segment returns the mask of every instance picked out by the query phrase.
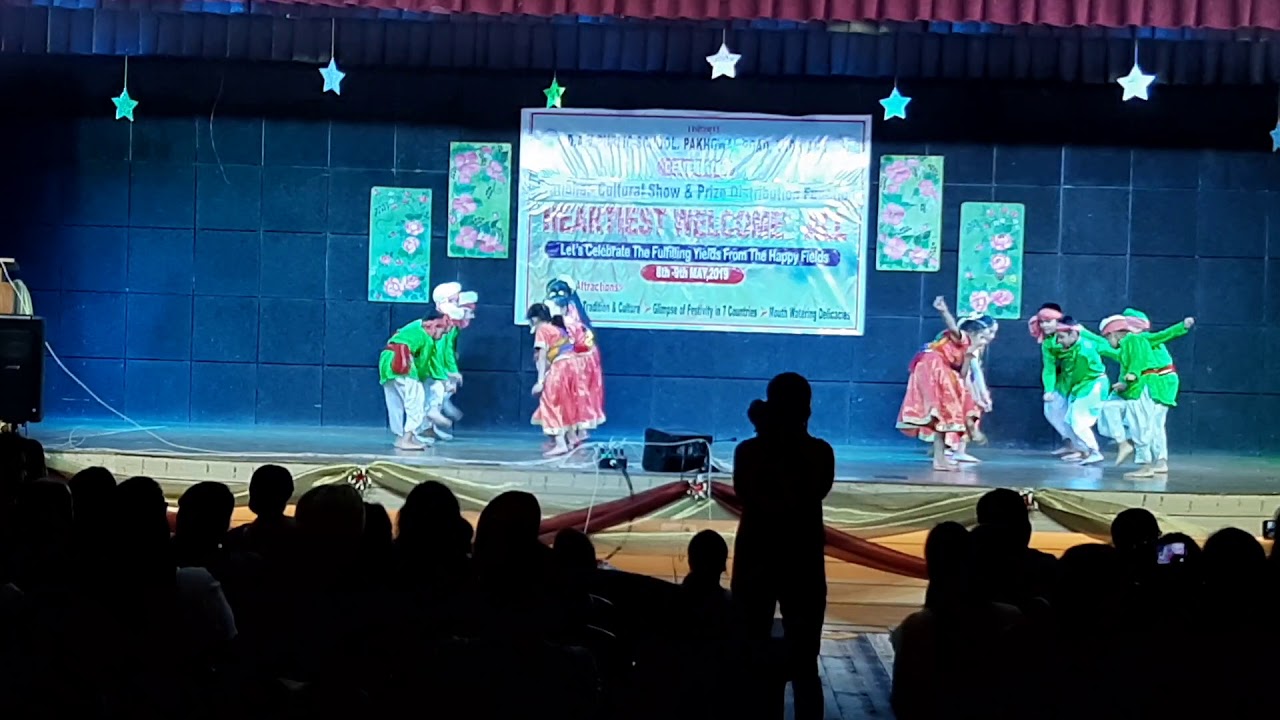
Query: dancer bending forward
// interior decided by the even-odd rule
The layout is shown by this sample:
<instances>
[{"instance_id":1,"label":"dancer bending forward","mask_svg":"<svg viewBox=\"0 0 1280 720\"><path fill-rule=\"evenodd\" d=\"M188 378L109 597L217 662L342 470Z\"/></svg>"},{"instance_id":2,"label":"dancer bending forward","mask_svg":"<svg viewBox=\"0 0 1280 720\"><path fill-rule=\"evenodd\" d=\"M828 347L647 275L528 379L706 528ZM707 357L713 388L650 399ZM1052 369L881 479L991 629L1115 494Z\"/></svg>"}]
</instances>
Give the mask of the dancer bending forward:
<instances>
[{"instance_id":1,"label":"dancer bending forward","mask_svg":"<svg viewBox=\"0 0 1280 720\"><path fill-rule=\"evenodd\" d=\"M947 328L943 334L914 357L911 363L907 388L898 416L896 427L905 434L933 444L933 468L939 471L952 471L958 466L945 455L949 437L956 448L972 439L981 443L984 439L975 425L981 414L966 379L969 375L974 344L983 342L983 332L993 324L990 318L966 320L966 328L959 327L942 297L937 297L932 305L940 314Z\"/></svg>"},{"instance_id":2,"label":"dancer bending forward","mask_svg":"<svg viewBox=\"0 0 1280 720\"><path fill-rule=\"evenodd\" d=\"M1119 447L1115 464L1121 464L1136 451L1139 469L1125 474L1127 478L1138 479L1151 478L1168 472L1168 455L1166 425L1168 409L1175 406L1180 383L1172 358L1165 346L1166 342L1186 335L1194 325L1194 318L1189 318L1160 332L1149 332L1150 322L1146 315L1134 309L1126 309L1123 313L1103 320L1101 330L1114 350L1121 368L1119 381L1113 387L1113 396L1103 407L1100 432L1116 440Z\"/></svg>"},{"instance_id":3,"label":"dancer bending forward","mask_svg":"<svg viewBox=\"0 0 1280 720\"><path fill-rule=\"evenodd\" d=\"M1057 321L1055 358L1063 375L1063 387L1066 391L1065 428L1069 434L1068 440L1080 451L1065 454L1063 460L1077 461L1082 465L1093 465L1103 460L1093 428L1098 421L1109 387L1105 366L1094 342L1081 336L1081 329L1071 317L1065 316ZM1048 405L1053 399L1047 391L1043 399Z\"/></svg>"},{"instance_id":4,"label":"dancer bending forward","mask_svg":"<svg viewBox=\"0 0 1280 720\"><path fill-rule=\"evenodd\" d=\"M604 400L604 380L600 352L589 316L577 293L572 278L564 275L548 283L546 304L552 313L563 317L565 325L574 344L576 370L579 374L578 380L583 390L583 414L577 437L578 443L587 439L587 432L601 426L606 420Z\"/></svg>"},{"instance_id":5,"label":"dancer bending forward","mask_svg":"<svg viewBox=\"0 0 1280 720\"><path fill-rule=\"evenodd\" d=\"M583 393L578 381L578 374L573 366L574 344L562 317L552 315L546 305L538 303L529 308L527 315L534 338L535 358L538 376L532 391L538 398L538 407L533 414L531 422L542 427L544 433L552 438L553 446L544 452L544 456L551 457L568 453L577 442L577 430L582 421Z\"/></svg>"}]
</instances>

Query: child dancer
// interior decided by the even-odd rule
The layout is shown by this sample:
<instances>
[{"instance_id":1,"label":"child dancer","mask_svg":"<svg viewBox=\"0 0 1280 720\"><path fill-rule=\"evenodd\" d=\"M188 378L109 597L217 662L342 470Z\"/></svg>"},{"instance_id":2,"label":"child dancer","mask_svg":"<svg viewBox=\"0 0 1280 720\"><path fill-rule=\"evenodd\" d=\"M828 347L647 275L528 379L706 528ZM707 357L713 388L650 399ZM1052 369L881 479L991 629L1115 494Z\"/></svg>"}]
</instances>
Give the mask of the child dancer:
<instances>
[{"instance_id":1,"label":"child dancer","mask_svg":"<svg viewBox=\"0 0 1280 720\"><path fill-rule=\"evenodd\" d=\"M380 383L383 387L391 431L396 436L395 447L404 450L422 450L432 439L416 437L424 427L426 410L426 394L422 372L426 359L434 350L436 342L431 333L439 328L431 317L409 323L395 332L388 341L379 358Z\"/></svg>"},{"instance_id":2,"label":"child dancer","mask_svg":"<svg viewBox=\"0 0 1280 720\"><path fill-rule=\"evenodd\" d=\"M466 329L475 315L475 311L478 300L478 293L471 291L463 291L457 297L457 306L463 311L463 317L453 323L453 327L445 336L445 341L449 344L446 358L446 371L448 378L445 383L442 413L454 423L462 419L463 413L457 408L452 399L461 385L463 380L458 363L457 340L461 330Z\"/></svg>"},{"instance_id":3,"label":"child dancer","mask_svg":"<svg viewBox=\"0 0 1280 720\"><path fill-rule=\"evenodd\" d=\"M1103 320L1101 330L1117 353L1121 369L1120 379L1113 387L1115 398L1104 406L1101 432L1117 440L1119 447L1116 464L1120 464L1136 451L1139 469L1125 474L1126 478L1145 479L1168 473L1168 456L1166 426L1168 409L1175 406L1180 381L1171 357L1165 346L1166 342L1186 335L1194 325L1194 317L1159 332L1149 333L1150 322L1145 314L1133 309L1126 309L1123 313Z\"/></svg>"},{"instance_id":4,"label":"child dancer","mask_svg":"<svg viewBox=\"0 0 1280 720\"><path fill-rule=\"evenodd\" d=\"M455 342L457 327L453 324L465 317L465 313L456 303L463 289L459 283L451 282L439 285L433 290L432 297L437 312L442 319L440 334L430 353L425 357L421 366L421 373L426 390L426 405L425 416L430 424L429 429L436 439L451 440L452 436L448 429L452 427L452 421L442 413L446 394L446 383L451 382L451 367L456 373Z\"/></svg>"},{"instance_id":5,"label":"child dancer","mask_svg":"<svg viewBox=\"0 0 1280 720\"><path fill-rule=\"evenodd\" d=\"M947 438L950 433L956 445L977 436L975 424L981 415L964 380L969 374L973 342L983 329L975 327L972 333L962 331L951 314L944 299L938 296L933 303L945 323L947 331L912 359L907 388L898 416L896 427L909 436L933 443L933 468L938 471L952 471L958 467L945 456Z\"/></svg>"},{"instance_id":6,"label":"child dancer","mask_svg":"<svg viewBox=\"0 0 1280 720\"><path fill-rule=\"evenodd\" d=\"M969 374L966 379L968 388L973 397L979 417L973 422L973 429L981 436L981 418L993 409L992 396L985 380L984 363L985 351L995 337L998 330L998 325L995 320L987 316L979 316L971 315L960 321L959 326L962 331L980 328L970 352ZM968 440L948 435L949 456L958 463L980 463L979 459L967 453Z\"/></svg>"},{"instance_id":7,"label":"child dancer","mask_svg":"<svg viewBox=\"0 0 1280 720\"><path fill-rule=\"evenodd\" d=\"M1041 347L1042 367L1042 381L1044 396L1044 416L1054 429L1063 439L1063 444L1052 454L1062 456L1079 452L1080 448L1076 447L1066 423L1067 394L1058 359L1059 349L1056 338L1058 323L1063 316L1062 308L1054 303L1045 303L1028 321L1028 331Z\"/></svg>"},{"instance_id":8,"label":"child dancer","mask_svg":"<svg viewBox=\"0 0 1280 720\"><path fill-rule=\"evenodd\" d=\"M1073 445L1084 451L1063 455L1064 460L1078 461L1082 465L1093 465L1103 460L1093 429L1098 420L1109 385L1105 367L1093 341L1081 337L1081 329L1071 317L1065 316L1057 320L1056 343L1056 360L1061 365L1067 401L1065 413L1065 425ZM1047 391L1043 399L1047 405L1052 399Z\"/></svg>"},{"instance_id":9,"label":"child dancer","mask_svg":"<svg viewBox=\"0 0 1280 720\"><path fill-rule=\"evenodd\" d=\"M528 308L527 317L530 322L536 356L537 380L531 391L538 396L538 407L533 414L531 422L542 427L544 433L553 438L553 446L543 453L547 458L565 454L571 450L570 442L576 441L575 432L580 420L579 413L581 409L576 374L571 368L570 362L574 353L574 344L566 328L562 317L552 315L546 305L538 303Z\"/></svg>"},{"instance_id":10,"label":"child dancer","mask_svg":"<svg viewBox=\"0 0 1280 720\"><path fill-rule=\"evenodd\" d=\"M583 398L583 422L579 430L578 438L580 442L587 438L587 432L603 424L606 420L604 398L602 365L599 347L588 315L576 291L573 279L567 276L561 276L547 284L547 304L552 313L562 315L566 326L575 344L575 354L580 356L581 373L580 382L585 391Z\"/></svg>"}]
</instances>

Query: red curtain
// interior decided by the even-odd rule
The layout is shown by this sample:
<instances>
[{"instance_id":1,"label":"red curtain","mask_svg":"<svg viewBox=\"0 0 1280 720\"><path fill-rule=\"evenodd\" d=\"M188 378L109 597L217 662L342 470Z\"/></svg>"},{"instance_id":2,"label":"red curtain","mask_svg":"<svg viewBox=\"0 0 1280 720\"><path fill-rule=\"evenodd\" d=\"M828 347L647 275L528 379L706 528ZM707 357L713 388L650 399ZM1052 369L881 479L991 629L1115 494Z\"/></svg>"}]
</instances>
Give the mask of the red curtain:
<instances>
[{"instance_id":1,"label":"red curtain","mask_svg":"<svg viewBox=\"0 0 1280 720\"><path fill-rule=\"evenodd\" d=\"M277 0L294 4L337 5L441 13L614 16L648 19L771 19L793 21L902 21L983 22L1008 25L1033 24L1056 26L1092 25L1110 27L1143 26L1151 27L1232 29L1242 27L1280 29L1280 3L1275 0Z\"/></svg>"}]
</instances>

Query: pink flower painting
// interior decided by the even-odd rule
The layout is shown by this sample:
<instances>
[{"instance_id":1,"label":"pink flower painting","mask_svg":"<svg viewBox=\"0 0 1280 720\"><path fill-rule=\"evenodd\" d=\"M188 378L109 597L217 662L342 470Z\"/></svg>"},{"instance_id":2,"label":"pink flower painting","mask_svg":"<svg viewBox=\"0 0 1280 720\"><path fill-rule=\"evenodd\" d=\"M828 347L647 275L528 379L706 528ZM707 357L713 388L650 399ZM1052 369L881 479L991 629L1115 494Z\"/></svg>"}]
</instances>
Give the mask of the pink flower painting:
<instances>
[{"instance_id":1,"label":"pink flower painting","mask_svg":"<svg viewBox=\"0 0 1280 720\"><path fill-rule=\"evenodd\" d=\"M487 254L492 254L501 249L501 242L496 236L482 233L478 235L478 240L479 250Z\"/></svg>"},{"instance_id":2,"label":"pink flower painting","mask_svg":"<svg viewBox=\"0 0 1280 720\"><path fill-rule=\"evenodd\" d=\"M991 257L990 262L991 268L999 275L1006 274L1012 266L1012 261L1006 254L996 254Z\"/></svg>"},{"instance_id":3,"label":"pink flower painting","mask_svg":"<svg viewBox=\"0 0 1280 720\"><path fill-rule=\"evenodd\" d=\"M881 243L886 256L894 260L900 260L908 253L908 247L905 241L897 237L893 237Z\"/></svg>"},{"instance_id":4,"label":"pink flower painting","mask_svg":"<svg viewBox=\"0 0 1280 720\"><path fill-rule=\"evenodd\" d=\"M471 184L474 177L481 169L481 164L479 155L474 152L467 152L456 155L454 159L454 164L457 175L457 180L463 184Z\"/></svg>"},{"instance_id":5,"label":"pink flower painting","mask_svg":"<svg viewBox=\"0 0 1280 720\"><path fill-rule=\"evenodd\" d=\"M885 167L882 172L884 180L888 185L889 192L897 192L901 185L905 183L911 179L913 173L911 168L906 161L896 160Z\"/></svg>"},{"instance_id":6,"label":"pink flower painting","mask_svg":"<svg viewBox=\"0 0 1280 720\"><path fill-rule=\"evenodd\" d=\"M451 222L455 216L458 220L471 214L477 210L478 206L474 198L471 194L461 194L454 198L451 205L452 209L456 215L451 215Z\"/></svg>"},{"instance_id":7,"label":"pink flower painting","mask_svg":"<svg viewBox=\"0 0 1280 720\"><path fill-rule=\"evenodd\" d=\"M416 253L420 249L421 245L420 241L417 237L411 236L403 240L402 247L405 252L411 255Z\"/></svg>"},{"instance_id":8,"label":"pink flower painting","mask_svg":"<svg viewBox=\"0 0 1280 720\"><path fill-rule=\"evenodd\" d=\"M411 275L404 277L401 283L405 291L412 291L417 289L422 286L422 281L420 277L416 275Z\"/></svg>"},{"instance_id":9,"label":"pink flower painting","mask_svg":"<svg viewBox=\"0 0 1280 720\"><path fill-rule=\"evenodd\" d=\"M380 265L388 266L392 264L392 257L388 254L383 254L379 259Z\"/></svg>"},{"instance_id":10,"label":"pink flower painting","mask_svg":"<svg viewBox=\"0 0 1280 720\"><path fill-rule=\"evenodd\" d=\"M398 298L402 296L405 290L400 279L392 277L386 280L383 284L383 292L388 296L392 298Z\"/></svg>"},{"instance_id":11,"label":"pink flower painting","mask_svg":"<svg viewBox=\"0 0 1280 720\"><path fill-rule=\"evenodd\" d=\"M371 192L370 209L368 299L375 302L424 302L423 288L429 284L429 252L431 191L427 189L394 187L374 187Z\"/></svg>"},{"instance_id":12,"label":"pink flower painting","mask_svg":"<svg viewBox=\"0 0 1280 720\"><path fill-rule=\"evenodd\" d=\"M970 293L969 298L969 306L973 312L983 313L986 312L991 302L991 295L985 291L975 291Z\"/></svg>"},{"instance_id":13,"label":"pink flower painting","mask_svg":"<svg viewBox=\"0 0 1280 720\"><path fill-rule=\"evenodd\" d=\"M895 203L890 203L881 211L881 218L882 222L895 227L901 225L905 219L906 211L902 206Z\"/></svg>"},{"instance_id":14,"label":"pink flower painting","mask_svg":"<svg viewBox=\"0 0 1280 720\"><path fill-rule=\"evenodd\" d=\"M488 165L486 172L489 178L495 182L500 183L506 182L506 176L505 169L502 164L492 160Z\"/></svg>"},{"instance_id":15,"label":"pink flower painting","mask_svg":"<svg viewBox=\"0 0 1280 720\"><path fill-rule=\"evenodd\" d=\"M938 193L937 186L930 180L922 180L917 186L922 197L936 200L938 197Z\"/></svg>"},{"instance_id":16,"label":"pink flower painting","mask_svg":"<svg viewBox=\"0 0 1280 720\"><path fill-rule=\"evenodd\" d=\"M909 252L909 257L913 265L918 266L924 266L930 263L932 256L931 252L927 249L923 248L914 248Z\"/></svg>"},{"instance_id":17,"label":"pink flower painting","mask_svg":"<svg viewBox=\"0 0 1280 720\"><path fill-rule=\"evenodd\" d=\"M425 230L425 228L422 222L417 220L409 220L404 225L404 232L411 236L417 236L422 235Z\"/></svg>"},{"instance_id":18,"label":"pink flower painting","mask_svg":"<svg viewBox=\"0 0 1280 720\"><path fill-rule=\"evenodd\" d=\"M998 233L991 238L991 245L992 249L1001 252L1009 250L1013 246L1014 242L1013 236L1008 233Z\"/></svg>"},{"instance_id":19,"label":"pink flower painting","mask_svg":"<svg viewBox=\"0 0 1280 720\"><path fill-rule=\"evenodd\" d=\"M998 307L1006 307L1013 303L1015 297L1012 292L1006 289L1000 289L991 294L991 302Z\"/></svg>"},{"instance_id":20,"label":"pink flower painting","mask_svg":"<svg viewBox=\"0 0 1280 720\"><path fill-rule=\"evenodd\" d=\"M479 234L475 228L471 226L463 226L459 231L454 242L458 247L466 249L471 249L475 248L478 242L478 236Z\"/></svg>"}]
</instances>

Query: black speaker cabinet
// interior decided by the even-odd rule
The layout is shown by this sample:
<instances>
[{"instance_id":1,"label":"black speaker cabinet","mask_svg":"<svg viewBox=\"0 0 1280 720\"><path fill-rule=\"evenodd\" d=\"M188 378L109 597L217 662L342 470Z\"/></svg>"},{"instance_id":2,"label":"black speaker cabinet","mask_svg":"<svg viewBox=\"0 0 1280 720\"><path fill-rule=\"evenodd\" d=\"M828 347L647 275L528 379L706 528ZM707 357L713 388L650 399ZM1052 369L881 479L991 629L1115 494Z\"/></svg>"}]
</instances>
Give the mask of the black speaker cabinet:
<instances>
[{"instance_id":1,"label":"black speaker cabinet","mask_svg":"<svg viewBox=\"0 0 1280 720\"><path fill-rule=\"evenodd\" d=\"M44 346L44 318L9 315L0 315L0 422L12 424L22 424L41 421L43 414Z\"/></svg>"},{"instance_id":2,"label":"black speaker cabinet","mask_svg":"<svg viewBox=\"0 0 1280 720\"><path fill-rule=\"evenodd\" d=\"M690 472L708 472L710 468L710 444L713 440L712 436L682 432L668 432L651 428L647 428L644 437L645 441L641 467L647 472L685 473Z\"/></svg>"}]
</instances>

